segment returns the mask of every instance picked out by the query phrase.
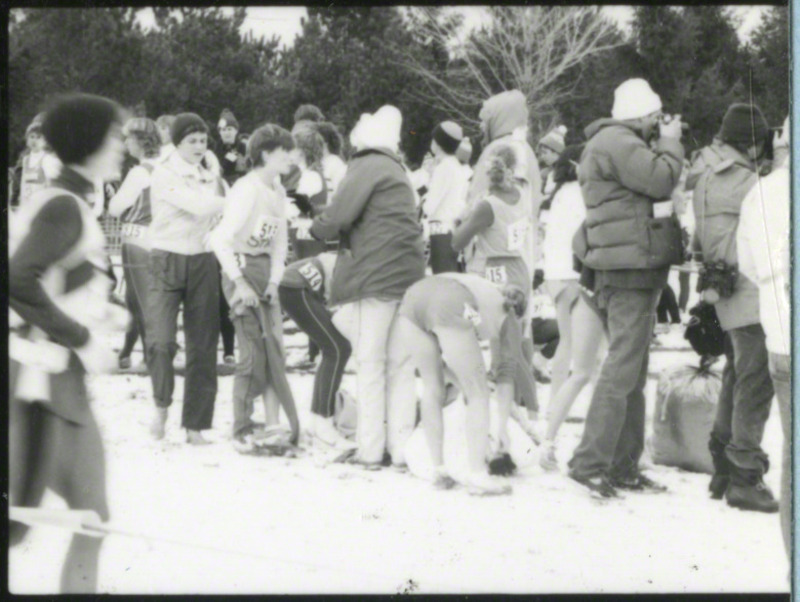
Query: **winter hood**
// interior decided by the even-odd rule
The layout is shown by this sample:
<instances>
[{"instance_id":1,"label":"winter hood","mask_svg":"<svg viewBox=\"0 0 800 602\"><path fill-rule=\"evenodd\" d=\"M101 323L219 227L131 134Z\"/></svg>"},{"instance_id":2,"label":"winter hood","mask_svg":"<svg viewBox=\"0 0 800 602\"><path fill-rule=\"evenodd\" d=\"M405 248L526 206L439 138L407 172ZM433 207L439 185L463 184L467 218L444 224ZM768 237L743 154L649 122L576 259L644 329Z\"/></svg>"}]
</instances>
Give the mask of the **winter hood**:
<instances>
[{"instance_id":1,"label":"winter hood","mask_svg":"<svg viewBox=\"0 0 800 602\"><path fill-rule=\"evenodd\" d=\"M502 136L510 134L516 129L527 126L529 114L525 96L518 90L511 90L496 95L486 100L479 114L483 133L488 143Z\"/></svg>"}]
</instances>

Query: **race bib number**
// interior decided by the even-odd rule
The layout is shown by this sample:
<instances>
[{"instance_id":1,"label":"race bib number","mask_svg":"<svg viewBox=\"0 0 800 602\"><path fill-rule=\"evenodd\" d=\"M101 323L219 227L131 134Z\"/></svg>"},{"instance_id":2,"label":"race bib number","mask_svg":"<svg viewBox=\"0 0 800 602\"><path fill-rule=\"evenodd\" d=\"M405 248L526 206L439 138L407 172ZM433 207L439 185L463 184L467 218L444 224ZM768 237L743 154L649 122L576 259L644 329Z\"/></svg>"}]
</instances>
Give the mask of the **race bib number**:
<instances>
[{"instance_id":1,"label":"race bib number","mask_svg":"<svg viewBox=\"0 0 800 602\"><path fill-rule=\"evenodd\" d=\"M526 218L509 225L507 228L508 246L508 251L515 251L519 252L524 250L528 231L528 222Z\"/></svg>"},{"instance_id":2,"label":"race bib number","mask_svg":"<svg viewBox=\"0 0 800 602\"><path fill-rule=\"evenodd\" d=\"M320 292L323 284L323 276L312 261L298 267L298 271L309 284L309 285L314 292Z\"/></svg>"},{"instance_id":3,"label":"race bib number","mask_svg":"<svg viewBox=\"0 0 800 602\"><path fill-rule=\"evenodd\" d=\"M507 284L508 280L507 274L505 266L498 266L486 267L485 276L486 279L495 284L503 285Z\"/></svg>"},{"instance_id":4,"label":"race bib number","mask_svg":"<svg viewBox=\"0 0 800 602\"><path fill-rule=\"evenodd\" d=\"M278 232L279 226L279 220L271 216L263 215L257 221L252 233L248 241L249 246L257 248L266 248L270 246Z\"/></svg>"},{"instance_id":5,"label":"race bib number","mask_svg":"<svg viewBox=\"0 0 800 602\"><path fill-rule=\"evenodd\" d=\"M464 308L463 312L462 317L468 321L476 328L482 323L482 320L479 312L468 304L464 302Z\"/></svg>"},{"instance_id":6,"label":"race bib number","mask_svg":"<svg viewBox=\"0 0 800 602\"><path fill-rule=\"evenodd\" d=\"M146 227L139 225L128 223L124 223L121 228L121 236L128 239L135 238L139 238L143 237L146 230Z\"/></svg>"},{"instance_id":7,"label":"race bib number","mask_svg":"<svg viewBox=\"0 0 800 602\"><path fill-rule=\"evenodd\" d=\"M297 240L314 240L310 233L310 229L313 222L311 220L303 219L299 219L295 222L297 227L296 236Z\"/></svg>"},{"instance_id":8,"label":"race bib number","mask_svg":"<svg viewBox=\"0 0 800 602\"><path fill-rule=\"evenodd\" d=\"M450 232L450 230L446 224L442 222L438 221L434 221L429 223L429 229L430 235L441 235L446 234Z\"/></svg>"},{"instance_id":9,"label":"race bib number","mask_svg":"<svg viewBox=\"0 0 800 602\"><path fill-rule=\"evenodd\" d=\"M236 260L237 267L241 270L245 269L247 263L246 259L246 255L242 253L235 253L234 256Z\"/></svg>"}]
</instances>

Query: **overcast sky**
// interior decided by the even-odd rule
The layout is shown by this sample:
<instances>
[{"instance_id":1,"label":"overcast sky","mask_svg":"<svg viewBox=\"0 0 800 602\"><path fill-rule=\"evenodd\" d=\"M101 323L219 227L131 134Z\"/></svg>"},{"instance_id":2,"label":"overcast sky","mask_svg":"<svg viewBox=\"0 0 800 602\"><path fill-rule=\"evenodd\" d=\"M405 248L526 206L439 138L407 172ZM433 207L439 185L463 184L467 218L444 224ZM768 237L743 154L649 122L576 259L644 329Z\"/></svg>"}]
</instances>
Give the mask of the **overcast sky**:
<instances>
[{"instance_id":1,"label":"overcast sky","mask_svg":"<svg viewBox=\"0 0 800 602\"><path fill-rule=\"evenodd\" d=\"M247 9L247 16L242 28L243 32L252 31L256 37L263 36L270 37L277 34L282 42L287 45L292 45L296 35L300 33L300 19L306 15L306 7L251 7ZM742 39L747 40L751 32L759 22L761 13L765 8L761 6L737 6L732 9L743 20L739 32ZM633 13L633 8L629 6L607 6L602 9L608 16L612 18L624 29L628 29ZM468 23L476 23L480 22L481 7L459 7L466 14ZM154 21L152 9L143 9L139 14L139 19L143 26L151 26Z\"/></svg>"}]
</instances>

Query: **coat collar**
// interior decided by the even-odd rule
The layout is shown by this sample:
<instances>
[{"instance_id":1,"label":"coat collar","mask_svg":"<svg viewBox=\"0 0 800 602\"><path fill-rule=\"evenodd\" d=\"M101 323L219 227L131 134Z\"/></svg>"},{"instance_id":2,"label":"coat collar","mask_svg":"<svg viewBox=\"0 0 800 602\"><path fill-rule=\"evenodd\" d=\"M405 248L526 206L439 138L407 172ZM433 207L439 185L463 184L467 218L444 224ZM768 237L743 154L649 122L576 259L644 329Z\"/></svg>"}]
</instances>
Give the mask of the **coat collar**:
<instances>
[{"instance_id":1,"label":"coat collar","mask_svg":"<svg viewBox=\"0 0 800 602\"><path fill-rule=\"evenodd\" d=\"M58 176L52 180L52 185L69 191L86 200L95 190L94 184L85 178L77 172L64 164L62 167Z\"/></svg>"}]
</instances>

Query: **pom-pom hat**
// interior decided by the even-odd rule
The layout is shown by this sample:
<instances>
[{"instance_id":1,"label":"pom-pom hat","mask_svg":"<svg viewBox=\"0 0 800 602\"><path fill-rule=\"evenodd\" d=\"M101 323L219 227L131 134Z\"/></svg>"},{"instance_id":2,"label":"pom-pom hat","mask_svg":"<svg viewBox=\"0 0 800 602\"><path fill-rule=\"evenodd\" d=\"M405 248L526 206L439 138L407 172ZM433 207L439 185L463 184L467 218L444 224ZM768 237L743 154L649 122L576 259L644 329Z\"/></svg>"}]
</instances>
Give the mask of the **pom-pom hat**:
<instances>
[{"instance_id":1,"label":"pom-pom hat","mask_svg":"<svg viewBox=\"0 0 800 602\"><path fill-rule=\"evenodd\" d=\"M218 129L222 129L226 127L234 127L238 131L240 128L239 122L234 115L231 110L226 108L221 113L220 118L217 125Z\"/></svg>"},{"instance_id":2,"label":"pom-pom hat","mask_svg":"<svg viewBox=\"0 0 800 602\"><path fill-rule=\"evenodd\" d=\"M565 142L565 137L568 130L565 125L560 125L543 137L539 142L539 146L548 148L556 153L560 155L566 147Z\"/></svg>"},{"instance_id":3,"label":"pom-pom hat","mask_svg":"<svg viewBox=\"0 0 800 602\"><path fill-rule=\"evenodd\" d=\"M640 78L628 79L615 89L614 96L614 102L612 110L612 118L618 120L632 120L641 118L661 110L662 102L660 98L652 89L646 80Z\"/></svg>"}]
</instances>

